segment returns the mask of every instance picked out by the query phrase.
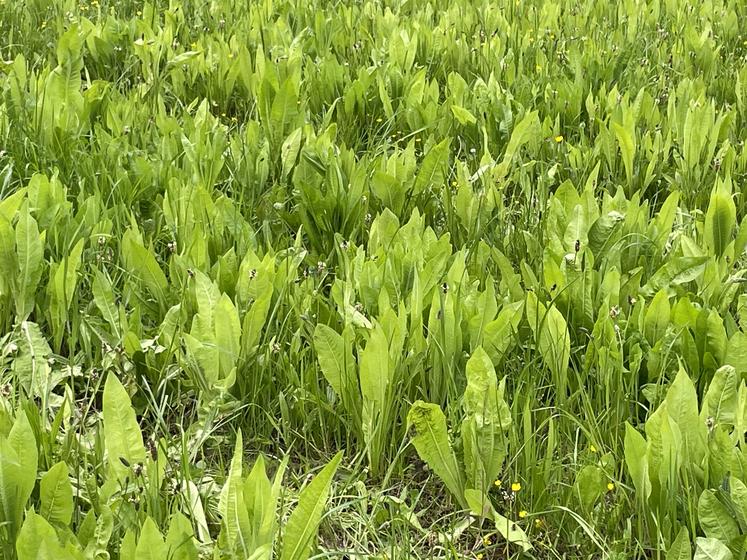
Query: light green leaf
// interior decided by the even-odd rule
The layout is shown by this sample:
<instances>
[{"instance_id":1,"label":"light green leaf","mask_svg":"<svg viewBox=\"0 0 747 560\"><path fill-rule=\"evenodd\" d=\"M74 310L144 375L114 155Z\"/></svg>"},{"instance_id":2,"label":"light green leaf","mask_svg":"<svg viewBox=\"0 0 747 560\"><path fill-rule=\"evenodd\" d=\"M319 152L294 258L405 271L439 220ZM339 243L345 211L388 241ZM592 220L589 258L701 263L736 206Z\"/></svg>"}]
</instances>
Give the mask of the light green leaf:
<instances>
[{"instance_id":1,"label":"light green leaf","mask_svg":"<svg viewBox=\"0 0 747 560\"><path fill-rule=\"evenodd\" d=\"M177 512L172 517L169 526L169 528L165 543L166 547L166 557L170 560L198 560L198 552L194 542L194 535L192 525L188 518L181 513Z\"/></svg>"},{"instance_id":2,"label":"light green leaf","mask_svg":"<svg viewBox=\"0 0 747 560\"><path fill-rule=\"evenodd\" d=\"M622 158L626 173L628 184L632 184L633 176L633 165L636 149L636 142L634 134L626 127L624 127L614 121L612 125L619 144Z\"/></svg>"},{"instance_id":3,"label":"light green leaf","mask_svg":"<svg viewBox=\"0 0 747 560\"><path fill-rule=\"evenodd\" d=\"M651 485L648 474L647 443L644 437L628 423L626 421L625 428L624 449L625 461L635 487L640 499L645 503L648 499L651 493Z\"/></svg>"},{"instance_id":4,"label":"light green leaf","mask_svg":"<svg viewBox=\"0 0 747 560\"><path fill-rule=\"evenodd\" d=\"M158 527L151 517L147 516L143 524L137 544L135 556L136 560L163 560L166 556L168 550L163 538Z\"/></svg>"},{"instance_id":5,"label":"light green leaf","mask_svg":"<svg viewBox=\"0 0 747 560\"><path fill-rule=\"evenodd\" d=\"M407 422L409 427L414 428L415 432L412 442L420 457L436 474L441 479L452 494L462 506L466 506L464 499L465 477L459 464L449 441L445 416L438 405L417 400L412 406L408 414Z\"/></svg>"},{"instance_id":6,"label":"light green leaf","mask_svg":"<svg viewBox=\"0 0 747 560\"><path fill-rule=\"evenodd\" d=\"M230 298L224 293L216 304L214 316L215 339L217 347L219 372L222 379L226 377L236 365L241 349L241 326L237 310Z\"/></svg>"},{"instance_id":7,"label":"light green leaf","mask_svg":"<svg viewBox=\"0 0 747 560\"><path fill-rule=\"evenodd\" d=\"M685 370L680 369L674 381L669 388L665 399L668 415L678 426L682 436L686 458L698 465L705 451L706 425L699 420L697 395L694 384Z\"/></svg>"},{"instance_id":8,"label":"light green leaf","mask_svg":"<svg viewBox=\"0 0 747 560\"><path fill-rule=\"evenodd\" d=\"M451 109L452 113L458 122L462 125L475 124L477 121L476 117L467 109L461 106L457 105L451 105Z\"/></svg>"},{"instance_id":9,"label":"light green leaf","mask_svg":"<svg viewBox=\"0 0 747 560\"><path fill-rule=\"evenodd\" d=\"M248 556L250 548L251 529L244 496L242 478L243 450L242 434L239 430L234 448L234 452L228 476L219 496L218 511L221 518L221 529L219 541L228 550Z\"/></svg>"},{"instance_id":10,"label":"light green leaf","mask_svg":"<svg viewBox=\"0 0 747 560\"><path fill-rule=\"evenodd\" d=\"M17 290L16 299L16 318L19 322L26 319L33 310L37 290L43 268L43 238L39 233L37 223L27 210L21 212L17 223L15 232L18 267L18 273L16 281Z\"/></svg>"},{"instance_id":11,"label":"light green leaf","mask_svg":"<svg viewBox=\"0 0 747 560\"><path fill-rule=\"evenodd\" d=\"M704 398L700 417L702 424L709 418L713 418L716 424L734 425L736 417L737 405L737 376L735 368L729 365L725 365L718 369L712 379Z\"/></svg>"},{"instance_id":12,"label":"light green leaf","mask_svg":"<svg viewBox=\"0 0 747 560\"><path fill-rule=\"evenodd\" d=\"M377 323L370 332L370 338L360 356L360 387L364 400L381 405L385 402L387 389L390 379L390 370L389 347L385 332L381 325Z\"/></svg>"},{"instance_id":13,"label":"light green leaf","mask_svg":"<svg viewBox=\"0 0 747 560\"><path fill-rule=\"evenodd\" d=\"M693 560L733 560L733 556L728 547L717 539L713 538L706 538L698 537L696 540L696 550Z\"/></svg>"},{"instance_id":14,"label":"light green leaf","mask_svg":"<svg viewBox=\"0 0 747 560\"><path fill-rule=\"evenodd\" d=\"M718 499L713 491L709 490L705 490L700 496L698 503L698 521L706 536L710 538L717 539L722 542L729 542L740 534L737 524L726 507Z\"/></svg>"},{"instance_id":15,"label":"light green leaf","mask_svg":"<svg viewBox=\"0 0 747 560\"><path fill-rule=\"evenodd\" d=\"M415 179L412 189L412 194L415 195L419 194L431 186L441 187L444 180L444 168L448 162L449 150L449 138L446 138L438 144L432 147L424 158Z\"/></svg>"},{"instance_id":16,"label":"light green leaf","mask_svg":"<svg viewBox=\"0 0 747 560\"><path fill-rule=\"evenodd\" d=\"M692 560L692 550L689 533L687 528L684 525L677 534L675 539L667 551L666 556L666 560Z\"/></svg>"},{"instance_id":17,"label":"light green leaf","mask_svg":"<svg viewBox=\"0 0 747 560\"><path fill-rule=\"evenodd\" d=\"M356 366L351 347L345 343L344 337L329 327L320 323L315 327L313 338L318 360L323 374L335 392L344 398L351 389L355 389L357 384L356 375Z\"/></svg>"},{"instance_id":18,"label":"light green leaf","mask_svg":"<svg viewBox=\"0 0 747 560\"><path fill-rule=\"evenodd\" d=\"M301 492L298 504L288 520L285 530L281 556L281 560L306 560L309 556L314 544L322 514L326 504L332 480L342 457L341 450Z\"/></svg>"},{"instance_id":19,"label":"light green leaf","mask_svg":"<svg viewBox=\"0 0 747 560\"><path fill-rule=\"evenodd\" d=\"M73 490L69 478L68 469L66 463L61 461L56 464L41 478L40 487L41 506L40 514L50 522L66 526L70 524L73 512Z\"/></svg>"},{"instance_id":20,"label":"light green leaf","mask_svg":"<svg viewBox=\"0 0 747 560\"><path fill-rule=\"evenodd\" d=\"M155 258L153 251L147 249L142 245L133 231L128 229L123 235L121 244L124 263L128 270L134 277L142 282L153 297L161 304L165 302L165 295L168 285L166 277Z\"/></svg>"},{"instance_id":21,"label":"light green leaf","mask_svg":"<svg viewBox=\"0 0 747 560\"><path fill-rule=\"evenodd\" d=\"M145 464L146 455L141 431L137 421L134 409L132 408L129 395L114 372L108 374L104 387L103 400L104 441L108 460L111 469L120 482L132 475L132 467L138 464Z\"/></svg>"},{"instance_id":22,"label":"light green leaf","mask_svg":"<svg viewBox=\"0 0 747 560\"><path fill-rule=\"evenodd\" d=\"M704 234L706 247L718 258L722 256L731 239L733 230L736 223L736 207L730 192L719 182L713 189L705 219L705 225Z\"/></svg>"},{"instance_id":23,"label":"light green leaf","mask_svg":"<svg viewBox=\"0 0 747 560\"><path fill-rule=\"evenodd\" d=\"M94 274L92 284L92 291L95 305L99 310L104 318L110 326L117 339L121 338L121 328L119 320L119 315L112 287L108 277L98 270L94 270Z\"/></svg>"}]
</instances>

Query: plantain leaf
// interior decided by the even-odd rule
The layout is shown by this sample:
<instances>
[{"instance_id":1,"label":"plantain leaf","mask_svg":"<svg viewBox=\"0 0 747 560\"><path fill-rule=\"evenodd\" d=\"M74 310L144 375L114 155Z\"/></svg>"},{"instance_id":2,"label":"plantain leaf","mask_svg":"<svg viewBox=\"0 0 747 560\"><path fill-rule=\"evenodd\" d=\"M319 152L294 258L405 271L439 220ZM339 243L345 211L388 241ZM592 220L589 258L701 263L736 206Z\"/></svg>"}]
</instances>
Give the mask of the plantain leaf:
<instances>
[{"instance_id":1,"label":"plantain leaf","mask_svg":"<svg viewBox=\"0 0 747 560\"><path fill-rule=\"evenodd\" d=\"M154 256L153 252L145 248L132 230L128 229L124 234L122 240L122 253L125 265L135 278L139 279L158 303L165 304L165 295L168 285L165 275L159 266Z\"/></svg>"},{"instance_id":2,"label":"plantain leaf","mask_svg":"<svg viewBox=\"0 0 747 560\"><path fill-rule=\"evenodd\" d=\"M415 433L412 439L413 444L420 457L436 474L441 479L452 494L463 507L467 506L464 498L465 482L465 476L449 441L445 416L438 405L417 400L412 406L408 414L407 422L409 427L413 429Z\"/></svg>"},{"instance_id":3,"label":"plantain leaf","mask_svg":"<svg viewBox=\"0 0 747 560\"><path fill-rule=\"evenodd\" d=\"M341 450L333 458L303 490L300 495L298 504L288 520L285 531L283 541L281 560L306 560L310 555L326 503L333 477L339 465L342 455Z\"/></svg>"},{"instance_id":4,"label":"plantain leaf","mask_svg":"<svg viewBox=\"0 0 747 560\"><path fill-rule=\"evenodd\" d=\"M114 373L109 373L105 383L103 395L103 407L104 441L109 465L117 480L121 482L126 478L132 478L132 470L135 465L145 463L146 455L141 431L138 424L134 410L131 405L130 398L124 387Z\"/></svg>"},{"instance_id":5,"label":"plantain leaf","mask_svg":"<svg viewBox=\"0 0 747 560\"><path fill-rule=\"evenodd\" d=\"M696 551L693 560L733 560L733 555L727 546L717 539L713 538L706 538L698 537L696 540Z\"/></svg>"},{"instance_id":6,"label":"plantain leaf","mask_svg":"<svg viewBox=\"0 0 747 560\"><path fill-rule=\"evenodd\" d=\"M706 536L709 538L717 539L722 542L729 542L733 539L739 536L739 529L735 521L726 507L719 500L713 491L706 490L702 492L698 501L698 521Z\"/></svg>"},{"instance_id":7,"label":"plantain leaf","mask_svg":"<svg viewBox=\"0 0 747 560\"><path fill-rule=\"evenodd\" d=\"M666 554L666 560L692 560L692 550L689 532L687 528L684 525L677 534L675 539L670 546Z\"/></svg>"},{"instance_id":8,"label":"plantain leaf","mask_svg":"<svg viewBox=\"0 0 747 560\"><path fill-rule=\"evenodd\" d=\"M242 434L238 432L228 476L219 496L218 510L221 520L221 530L219 538L219 543L230 551L248 556L250 548L251 529L244 496L242 478L243 449Z\"/></svg>"},{"instance_id":9,"label":"plantain leaf","mask_svg":"<svg viewBox=\"0 0 747 560\"><path fill-rule=\"evenodd\" d=\"M113 289L108 277L98 270L94 270L94 275L92 283L92 290L94 302L104 318L110 326L114 335L117 339L121 339L121 329L118 310L115 301Z\"/></svg>"},{"instance_id":10,"label":"plantain leaf","mask_svg":"<svg viewBox=\"0 0 747 560\"><path fill-rule=\"evenodd\" d=\"M412 188L412 194L417 195L421 193L431 186L440 187L444 180L444 168L448 162L449 148L449 138L446 138L438 144L432 147L428 152L421 164Z\"/></svg>"},{"instance_id":11,"label":"plantain leaf","mask_svg":"<svg viewBox=\"0 0 747 560\"><path fill-rule=\"evenodd\" d=\"M20 528L25 508L35 486L38 461L38 453L35 437L27 416L24 411L19 411L7 438L0 437L0 522L8 524L11 536L15 535Z\"/></svg>"},{"instance_id":12,"label":"plantain leaf","mask_svg":"<svg viewBox=\"0 0 747 560\"><path fill-rule=\"evenodd\" d=\"M43 269L43 238L39 233L37 223L27 210L21 212L15 230L18 270L16 282L17 291L16 296L16 318L19 322L24 320L33 312L36 293Z\"/></svg>"},{"instance_id":13,"label":"plantain leaf","mask_svg":"<svg viewBox=\"0 0 747 560\"><path fill-rule=\"evenodd\" d=\"M172 516L169 527L165 543L166 549L166 558L173 560L198 560L198 551L194 543L194 534L191 522L186 516L178 512Z\"/></svg>"},{"instance_id":14,"label":"plantain leaf","mask_svg":"<svg viewBox=\"0 0 747 560\"><path fill-rule=\"evenodd\" d=\"M66 526L70 523L73 512L73 490L69 478L69 473L66 463L61 461L56 464L41 478L40 489L41 505L40 514L51 523L55 523Z\"/></svg>"},{"instance_id":15,"label":"plantain leaf","mask_svg":"<svg viewBox=\"0 0 747 560\"><path fill-rule=\"evenodd\" d=\"M168 549L158 527L151 517L147 516L143 524L137 544L134 557L138 560L163 560L167 556Z\"/></svg>"},{"instance_id":16,"label":"plantain leaf","mask_svg":"<svg viewBox=\"0 0 747 560\"><path fill-rule=\"evenodd\" d=\"M707 212L706 211L704 234L706 246L712 254L719 258L723 255L731 239L736 222L736 207L729 190L725 189L724 183L718 182L712 192Z\"/></svg>"}]
</instances>

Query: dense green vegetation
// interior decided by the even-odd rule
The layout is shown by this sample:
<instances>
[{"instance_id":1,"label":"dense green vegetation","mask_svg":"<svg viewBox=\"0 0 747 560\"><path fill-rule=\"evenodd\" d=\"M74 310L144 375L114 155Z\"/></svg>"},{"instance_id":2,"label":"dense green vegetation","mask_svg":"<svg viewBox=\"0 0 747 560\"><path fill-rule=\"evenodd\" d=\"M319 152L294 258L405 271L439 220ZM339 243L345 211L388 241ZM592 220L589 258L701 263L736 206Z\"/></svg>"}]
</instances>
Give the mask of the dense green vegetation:
<instances>
[{"instance_id":1,"label":"dense green vegetation","mask_svg":"<svg viewBox=\"0 0 747 560\"><path fill-rule=\"evenodd\" d=\"M471 558L734 560L747 558L747 326L745 185L747 170L747 4L739 0L504 1L454 0L349 1L238 0L0 0L0 312L0 557L8 560L404 558Z\"/></svg>"}]
</instances>

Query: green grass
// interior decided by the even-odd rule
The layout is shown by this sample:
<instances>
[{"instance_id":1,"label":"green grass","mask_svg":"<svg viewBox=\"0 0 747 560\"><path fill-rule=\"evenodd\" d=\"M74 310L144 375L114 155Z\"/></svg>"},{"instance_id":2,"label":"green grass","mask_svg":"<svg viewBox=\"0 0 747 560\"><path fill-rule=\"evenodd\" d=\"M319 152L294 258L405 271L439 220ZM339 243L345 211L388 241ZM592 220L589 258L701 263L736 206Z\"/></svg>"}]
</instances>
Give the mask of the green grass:
<instances>
[{"instance_id":1,"label":"green grass","mask_svg":"<svg viewBox=\"0 0 747 560\"><path fill-rule=\"evenodd\" d=\"M747 547L747 470L744 450L747 359L745 268L747 37L740 23L747 13L743 1L539 2L400 1L321 2L216 0L176 2L0 0L0 237L0 557L5 558L220 558L538 558L744 558ZM106 407L105 383L119 379L130 402L121 396ZM321 470L342 451L338 470Z\"/></svg>"}]
</instances>

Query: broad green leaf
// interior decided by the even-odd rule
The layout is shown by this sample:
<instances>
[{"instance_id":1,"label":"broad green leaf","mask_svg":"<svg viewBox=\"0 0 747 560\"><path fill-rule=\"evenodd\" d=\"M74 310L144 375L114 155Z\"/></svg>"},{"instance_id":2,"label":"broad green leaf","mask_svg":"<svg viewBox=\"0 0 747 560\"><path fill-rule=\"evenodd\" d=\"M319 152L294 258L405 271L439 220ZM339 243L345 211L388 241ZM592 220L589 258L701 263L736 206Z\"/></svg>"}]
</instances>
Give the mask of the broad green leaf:
<instances>
[{"instance_id":1,"label":"broad green leaf","mask_svg":"<svg viewBox=\"0 0 747 560\"><path fill-rule=\"evenodd\" d=\"M521 121L514 128L504 154L502 165L508 166L516 153L522 146L536 138L540 133L540 123L537 110L525 114Z\"/></svg>"},{"instance_id":2,"label":"broad green leaf","mask_svg":"<svg viewBox=\"0 0 747 560\"><path fill-rule=\"evenodd\" d=\"M163 560L166 556L168 550L163 538L158 527L151 517L147 516L141 530L140 535L137 543L135 557L138 560Z\"/></svg>"},{"instance_id":3,"label":"broad green leaf","mask_svg":"<svg viewBox=\"0 0 747 560\"><path fill-rule=\"evenodd\" d=\"M642 292L644 296L649 297L663 288L685 284L699 278L703 273L710 257L704 256L691 256L689 257L671 257L666 262L648 281Z\"/></svg>"},{"instance_id":4,"label":"broad green leaf","mask_svg":"<svg viewBox=\"0 0 747 560\"><path fill-rule=\"evenodd\" d=\"M502 468L506 453L506 434L512 422L510 411L503 398L503 386L499 390L493 365L488 355L482 348L478 347L467 362L466 370L467 384L463 399L465 417L462 424L462 437L465 467L468 487L476 489L486 495Z\"/></svg>"},{"instance_id":5,"label":"broad green leaf","mask_svg":"<svg viewBox=\"0 0 747 560\"><path fill-rule=\"evenodd\" d=\"M18 274L16 280L17 292L15 301L17 321L25 320L33 310L37 290L43 268L43 236L40 236L37 223L27 210L21 212L17 223L15 232L18 266Z\"/></svg>"},{"instance_id":6,"label":"broad green leaf","mask_svg":"<svg viewBox=\"0 0 747 560\"><path fill-rule=\"evenodd\" d=\"M687 528L684 525L679 531L675 539L670 546L666 554L666 560L692 560L692 549L689 532Z\"/></svg>"},{"instance_id":7,"label":"broad green leaf","mask_svg":"<svg viewBox=\"0 0 747 560\"><path fill-rule=\"evenodd\" d=\"M272 547L276 525L276 514L277 498L274 494L272 485L266 474L264 458L261 454L257 459L252 469L244 482L244 489L245 503L251 528L251 538L250 545L253 550L263 547Z\"/></svg>"},{"instance_id":8,"label":"broad green leaf","mask_svg":"<svg viewBox=\"0 0 747 560\"><path fill-rule=\"evenodd\" d=\"M418 195L431 186L440 187L444 180L444 168L448 162L449 150L449 137L430 149L421 163L412 188L412 195Z\"/></svg>"},{"instance_id":9,"label":"broad green leaf","mask_svg":"<svg viewBox=\"0 0 747 560\"><path fill-rule=\"evenodd\" d=\"M6 296L11 297L14 292L17 291L16 282L17 281L16 274L17 269L15 239L14 231L9 220L0 215L0 297Z\"/></svg>"},{"instance_id":10,"label":"broad green leaf","mask_svg":"<svg viewBox=\"0 0 747 560\"><path fill-rule=\"evenodd\" d=\"M412 406L408 414L407 422L409 427L415 430L412 442L420 457L436 474L441 479L452 494L462 506L466 506L464 499L465 477L450 444L446 424L446 418L438 405L417 400Z\"/></svg>"},{"instance_id":11,"label":"broad green leaf","mask_svg":"<svg viewBox=\"0 0 747 560\"><path fill-rule=\"evenodd\" d=\"M702 408L700 416L701 422L705 423L707 419L712 418L716 425L723 424L734 425L736 419L737 405L737 376L736 371L733 366L726 365L718 369L713 377L703 400Z\"/></svg>"},{"instance_id":12,"label":"broad green leaf","mask_svg":"<svg viewBox=\"0 0 747 560\"><path fill-rule=\"evenodd\" d=\"M284 533L281 560L307 560L313 548L318 529L327 500L332 480L342 457L341 450L314 478L302 491L299 497L299 502L287 522Z\"/></svg>"},{"instance_id":13,"label":"broad green leaf","mask_svg":"<svg viewBox=\"0 0 747 560\"><path fill-rule=\"evenodd\" d=\"M268 127L272 141L272 146L279 151L286 132L292 124L298 114L297 94L293 76L287 78L276 93L270 111Z\"/></svg>"},{"instance_id":14,"label":"broad green leaf","mask_svg":"<svg viewBox=\"0 0 747 560\"><path fill-rule=\"evenodd\" d=\"M218 365L221 378L225 378L235 366L239 357L241 348L241 325L239 319L238 312L230 298L224 293L220 298L215 307L214 319L215 337L218 355Z\"/></svg>"},{"instance_id":15,"label":"broad green leaf","mask_svg":"<svg viewBox=\"0 0 747 560\"><path fill-rule=\"evenodd\" d=\"M35 486L38 461L38 455L35 437L27 416L24 411L19 411L7 438L0 437L0 521L9 526L11 536L14 536L21 526L24 510Z\"/></svg>"},{"instance_id":16,"label":"broad green leaf","mask_svg":"<svg viewBox=\"0 0 747 560\"><path fill-rule=\"evenodd\" d=\"M114 335L117 339L121 338L121 327L119 319L119 315L112 286L107 276L98 270L94 270L94 274L92 284L92 290L94 302L104 318L110 326Z\"/></svg>"},{"instance_id":17,"label":"broad green leaf","mask_svg":"<svg viewBox=\"0 0 747 560\"><path fill-rule=\"evenodd\" d=\"M107 377L104 388L103 402L104 443L110 468L118 480L123 482L126 477L132 479L132 470L135 465L145 463L146 455L141 431L131 404L129 395L117 377L112 371Z\"/></svg>"},{"instance_id":18,"label":"broad green leaf","mask_svg":"<svg viewBox=\"0 0 747 560\"><path fill-rule=\"evenodd\" d=\"M747 485L738 478L731 476L729 479L729 494L736 514L736 518L740 526L741 532L744 534L747 527Z\"/></svg>"},{"instance_id":19,"label":"broad green leaf","mask_svg":"<svg viewBox=\"0 0 747 560\"><path fill-rule=\"evenodd\" d=\"M651 302L646 311L644 322L644 331L646 338L651 346L655 345L657 341L663 337L669 325L670 321L671 308L666 290L662 289L656 295Z\"/></svg>"},{"instance_id":20,"label":"broad green leaf","mask_svg":"<svg viewBox=\"0 0 747 560\"><path fill-rule=\"evenodd\" d=\"M533 548L526 534L519 524L505 517L497 512L489 500L485 500L479 491L472 489L467 489L465 492L465 499L472 514L479 517L492 518L498 531L507 542L520 546L525 552Z\"/></svg>"},{"instance_id":21,"label":"broad green leaf","mask_svg":"<svg viewBox=\"0 0 747 560\"><path fill-rule=\"evenodd\" d=\"M356 374L356 366L351 347L345 344L344 337L329 327L320 323L315 327L313 338L318 360L323 374L335 392L344 398L347 393L357 385Z\"/></svg>"},{"instance_id":22,"label":"broad green leaf","mask_svg":"<svg viewBox=\"0 0 747 560\"><path fill-rule=\"evenodd\" d=\"M736 223L736 207L730 192L719 182L713 189L705 219L705 225L704 234L706 247L718 258L722 256L731 239L733 230Z\"/></svg>"},{"instance_id":23,"label":"broad green leaf","mask_svg":"<svg viewBox=\"0 0 747 560\"><path fill-rule=\"evenodd\" d=\"M558 396L563 401L566 397L568 363L570 356L570 337L567 324L561 312L553 305L547 309L537 299L536 295L532 292L527 292L526 309L527 318L535 336L541 357L552 373Z\"/></svg>"},{"instance_id":24,"label":"broad green leaf","mask_svg":"<svg viewBox=\"0 0 747 560\"><path fill-rule=\"evenodd\" d=\"M625 428L624 449L625 461L636 490L643 503L646 503L651 493L651 485L648 474L647 443L644 437L628 423L626 421Z\"/></svg>"},{"instance_id":25,"label":"broad green leaf","mask_svg":"<svg viewBox=\"0 0 747 560\"><path fill-rule=\"evenodd\" d=\"M698 521L706 536L710 538L717 539L722 542L729 542L739 535L739 529L735 521L726 507L718 499L713 491L709 490L705 490L701 495L698 501Z\"/></svg>"},{"instance_id":26,"label":"broad green leaf","mask_svg":"<svg viewBox=\"0 0 747 560\"><path fill-rule=\"evenodd\" d=\"M43 517L32 510L28 514L19 533L15 546L18 560L82 560L82 554L76 554L71 545L64 547L61 543L54 528Z\"/></svg>"},{"instance_id":27,"label":"broad green leaf","mask_svg":"<svg viewBox=\"0 0 747 560\"><path fill-rule=\"evenodd\" d=\"M254 302L244 316L242 327L241 351L243 356L250 356L255 350L260 341L272 301L273 289L271 284L264 293L257 299Z\"/></svg>"},{"instance_id":28,"label":"broad green leaf","mask_svg":"<svg viewBox=\"0 0 747 560\"><path fill-rule=\"evenodd\" d=\"M68 256L53 268L54 272L50 281L50 311L53 322L56 348L60 347L62 340L64 324L68 319L68 313L76 289L78 278L78 272L81 262L83 247L83 239L80 239L73 248Z\"/></svg>"},{"instance_id":29,"label":"broad green leaf","mask_svg":"<svg viewBox=\"0 0 747 560\"><path fill-rule=\"evenodd\" d=\"M581 504L581 508L585 513L590 514L596 501L605 494L607 481L604 476L604 472L598 465L587 465L580 469L576 477L574 488Z\"/></svg>"},{"instance_id":30,"label":"broad green leaf","mask_svg":"<svg viewBox=\"0 0 747 560\"><path fill-rule=\"evenodd\" d=\"M243 449L242 433L238 432L228 476L219 496L218 510L221 520L221 531L219 539L223 546L229 550L247 556L250 551L250 543L251 529L244 496L242 479Z\"/></svg>"},{"instance_id":31,"label":"broad green leaf","mask_svg":"<svg viewBox=\"0 0 747 560\"><path fill-rule=\"evenodd\" d=\"M713 538L706 538L698 537L696 540L696 550L693 560L733 560L733 555L727 546L717 539Z\"/></svg>"},{"instance_id":32,"label":"broad green leaf","mask_svg":"<svg viewBox=\"0 0 747 560\"><path fill-rule=\"evenodd\" d=\"M192 525L188 518L181 513L177 512L172 516L169 527L165 543L166 547L166 557L170 560L198 560L198 552L194 542L194 535Z\"/></svg>"},{"instance_id":33,"label":"broad green leaf","mask_svg":"<svg viewBox=\"0 0 747 560\"><path fill-rule=\"evenodd\" d=\"M703 456L705 449L706 429L705 424L700 421L698 413L698 406L697 395L694 384L685 370L680 368L674 381L669 388L665 399L668 415L678 426L683 440L686 459L698 464Z\"/></svg>"},{"instance_id":34,"label":"broad green leaf","mask_svg":"<svg viewBox=\"0 0 747 560\"><path fill-rule=\"evenodd\" d=\"M634 135L628 127L624 127L614 121L612 125L619 144L622 158L629 186L632 185L633 177L633 165L636 149L636 140Z\"/></svg>"},{"instance_id":35,"label":"broad green leaf","mask_svg":"<svg viewBox=\"0 0 747 560\"><path fill-rule=\"evenodd\" d=\"M524 301L518 301L513 303L506 305L500 310L496 318L485 326L483 337L483 346L493 362L499 364L508 351L517 341L518 328L524 313Z\"/></svg>"},{"instance_id":36,"label":"broad green leaf","mask_svg":"<svg viewBox=\"0 0 747 560\"><path fill-rule=\"evenodd\" d=\"M458 122L462 125L475 124L477 121L476 117L467 109L461 106L457 105L451 105L451 109L452 113Z\"/></svg>"},{"instance_id":37,"label":"broad green leaf","mask_svg":"<svg viewBox=\"0 0 747 560\"><path fill-rule=\"evenodd\" d=\"M390 369L389 347L385 332L381 325L377 323L370 332L370 337L366 346L360 355L360 382L361 392L365 401L381 406L385 403L391 373Z\"/></svg>"},{"instance_id":38,"label":"broad green leaf","mask_svg":"<svg viewBox=\"0 0 747 560\"><path fill-rule=\"evenodd\" d=\"M51 523L56 523L66 526L70 524L74 508L73 499L73 492L66 463L61 461L56 464L41 478L40 487L41 506L40 514Z\"/></svg>"},{"instance_id":39,"label":"broad green leaf","mask_svg":"<svg viewBox=\"0 0 747 560\"><path fill-rule=\"evenodd\" d=\"M128 229L123 236L121 244L124 263L128 270L134 277L142 282L155 300L161 304L165 303L165 296L168 285L166 277L155 258L153 251L143 246L133 231Z\"/></svg>"}]
</instances>

